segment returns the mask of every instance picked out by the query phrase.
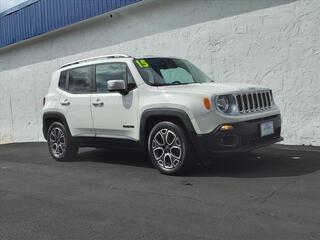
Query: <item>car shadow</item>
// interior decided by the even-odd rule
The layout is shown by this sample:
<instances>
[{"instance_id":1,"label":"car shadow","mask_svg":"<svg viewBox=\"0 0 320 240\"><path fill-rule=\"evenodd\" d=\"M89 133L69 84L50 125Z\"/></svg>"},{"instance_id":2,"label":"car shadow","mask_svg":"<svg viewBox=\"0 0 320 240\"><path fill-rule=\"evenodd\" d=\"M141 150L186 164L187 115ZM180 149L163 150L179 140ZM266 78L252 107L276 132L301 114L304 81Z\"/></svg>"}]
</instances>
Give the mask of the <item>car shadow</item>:
<instances>
[{"instance_id":1,"label":"car shadow","mask_svg":"<svg viewBox=\"0 0 320 240\"><path fill-rule=\"evenodd\" d=\"M313 151L312 148L307 150L291 147L288 149L284 149L277 147L266 147L248 154L227 155L216 157L213 161L212 165L206 166L198 166L190 173L186 177L215 177L219 176L224 177L247 178L287 177L304 175L312 173L320 169L320 157L319 150ZM125 165L146 168L154 168L149 160L147 155L137 151L119 150L112 150L98 149L96 150L82 150L79 155L76 161L88 161L112 164Z\"/></svg>"},{"instance_id":2,"label":"car shadow","mask_svg":"<svg viewBox=\"0 0 320 240\"><path fill-rule=\"evenodd\" d=\"M221 156L214 161L212 165L205 167L204 165L188 176L205 177L216 176L242 178L257 178L298 176L309 174L318 171L320 168L320 156L319 151L305 150L297 150L292 147L289 149L283 149L276 147L266 147L248 154L229 155Z\"/></svg>"},{"instance_id":3,"label":"car shadow","mask_svg":"<svg viewBox=\"0 0 320 240\"><path fill-rule=\"evenodd\" d=\"M148 156L140 151L128 150L120 150L98 149L81 149L77 157L74 161L81 162L86 162L91 161L89 162L105 163L112 164L125 165L146 168L153 168L153 164L149 161Z\"/></svg>"}]
</instances>

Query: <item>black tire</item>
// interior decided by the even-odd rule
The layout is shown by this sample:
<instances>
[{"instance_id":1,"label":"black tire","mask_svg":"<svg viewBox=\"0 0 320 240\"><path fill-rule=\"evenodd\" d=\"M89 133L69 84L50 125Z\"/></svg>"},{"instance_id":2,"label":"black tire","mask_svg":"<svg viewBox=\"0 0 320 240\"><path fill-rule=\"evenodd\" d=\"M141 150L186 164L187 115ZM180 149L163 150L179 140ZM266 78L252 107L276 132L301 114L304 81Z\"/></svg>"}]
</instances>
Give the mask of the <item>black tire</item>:
<instances>
[{"instance_id":1,"label":"black tire","mask_svg":"<svg viewBox=\"0 0 320 240\"><path fill-rule=\"evenodd\" d=\"M71 135L64 125L59 122L55 122L50 125L50 126L47 133L47 139L49 151L51 155L55 160L60 161L72 161L76 156L78 152L79 147L73 143ZM63 134L63 138L58 139L59 135L58 133ZM64 149L61 147L64 146ZM54 139L56 136L56 140Z\"/></svg>"},{"instance_id":2,"label":"black tire","mask_svg":"<svg viewBox=\"0 0 320 240\"><path fill-rule=\"evenodd\" d=\"M184 129L178 125L174 123L170 122L160 122L155 125L152 129L149 134L148 141L148 153L151 160L154 166L162 173L168 175L181 175L186 173L191 170L194 162L193 159L193 152L191 148L190 142L186 133ZM164 140L165 137L168 140ZM161 145L163 142L163 146Z\"/></svg>"}]
</instances>

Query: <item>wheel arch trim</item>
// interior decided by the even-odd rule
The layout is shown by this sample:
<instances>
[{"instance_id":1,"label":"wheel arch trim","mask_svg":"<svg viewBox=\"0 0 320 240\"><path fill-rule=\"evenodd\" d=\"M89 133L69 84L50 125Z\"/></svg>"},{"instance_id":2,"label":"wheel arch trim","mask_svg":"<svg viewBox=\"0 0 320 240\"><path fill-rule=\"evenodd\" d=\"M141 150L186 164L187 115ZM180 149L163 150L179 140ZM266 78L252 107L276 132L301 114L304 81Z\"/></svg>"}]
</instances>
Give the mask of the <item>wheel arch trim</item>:
<instances>
[{"instance_id":1,"label":"wheel arch trim","mask_svg":"<svg viewBox=\"0 0 320 240\"><path fill-rule=\"evenodd\" d=\"M43 134L45 139L47 139L47 131L49 127L47 124L48 119L59 119L61 122L66 128L69 134L71 135L70 131L66 118L62 113L58 112L47 112L43 114Z\"/></svg>"},{"instance_id":2,"label":"wheel arch trim","mask_svg":"<svg viewBox=\"0 0 320 240\"><path fill-rule=\"evenodd\" d=\"M151 109L148 109L143 111L141 115L140 121L139 140L141 145L144 145L146 142L146 126L148 119L152 118L153 117L174 117L179 119L184 125L186 129L191 141L196 134L196 132L190 118L186 112L180 109L170 108L155 108Z\"/></svg>"}]
</instances>

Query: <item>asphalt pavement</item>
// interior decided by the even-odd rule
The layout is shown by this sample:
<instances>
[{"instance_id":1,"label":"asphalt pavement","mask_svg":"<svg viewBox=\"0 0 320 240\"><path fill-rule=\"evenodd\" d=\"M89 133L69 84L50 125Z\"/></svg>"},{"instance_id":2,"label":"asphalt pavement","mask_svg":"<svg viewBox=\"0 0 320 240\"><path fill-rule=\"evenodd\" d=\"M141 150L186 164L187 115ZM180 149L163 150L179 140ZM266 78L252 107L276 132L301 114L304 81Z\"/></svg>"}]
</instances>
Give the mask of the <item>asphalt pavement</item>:
<instances>
[{"instance_id":1,"label":"asphalt pavement","mask_svg":"<svg viewBox=\"0 0 320 240\"><path fill-rule=\"evenodd\" d=\"M320 148L276 145L261 149L248 156L237 155L220 158L210 167L198 167L191 175L180 177L173 177L162 175L153 168L144 155L135 152L83 149L76 160L71 162L56 162L50 157L45 142L0 145L0 240L33 240L48 239L52 240L139 239L155 240L190 239L260 239L285 240L320 239Z\"/></svg>"}]
</instances>

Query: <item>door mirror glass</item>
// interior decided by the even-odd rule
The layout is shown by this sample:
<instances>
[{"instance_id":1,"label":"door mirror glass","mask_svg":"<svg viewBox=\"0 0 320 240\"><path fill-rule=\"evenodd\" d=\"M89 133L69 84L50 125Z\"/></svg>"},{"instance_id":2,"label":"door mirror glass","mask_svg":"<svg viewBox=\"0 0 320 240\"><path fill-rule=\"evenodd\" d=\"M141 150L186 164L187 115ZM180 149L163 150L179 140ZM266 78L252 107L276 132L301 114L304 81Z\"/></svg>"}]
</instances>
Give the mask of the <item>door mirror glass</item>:
<instances>
[{"instance_id":1,"label":"door mirror glass","mask_svg":"<svg viewBox=\"0 0 320 240\"><path fill-rule=\"evenodd\" d=\"M127 94L127 90L125 81L123 80L109 80L107 83L107 88L109 92L120 92L122 94Z\"/></svg>"}]
</instances>

